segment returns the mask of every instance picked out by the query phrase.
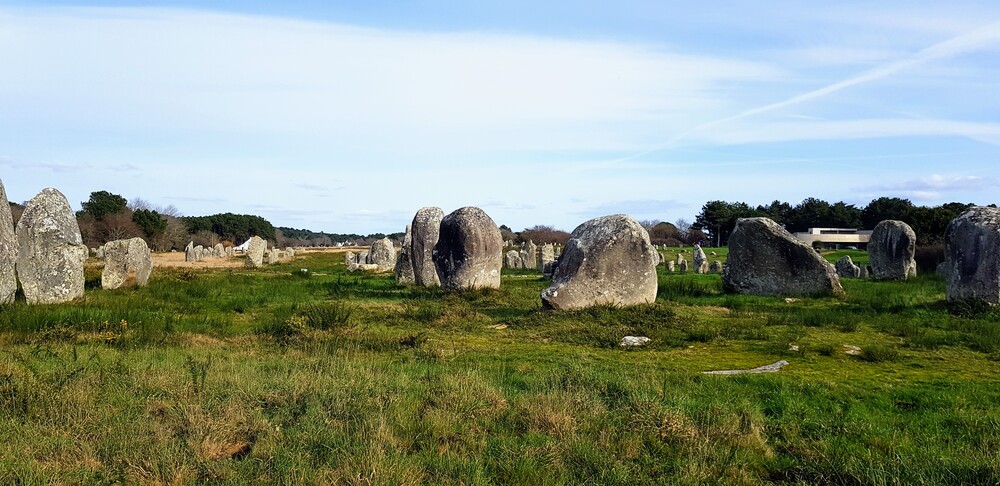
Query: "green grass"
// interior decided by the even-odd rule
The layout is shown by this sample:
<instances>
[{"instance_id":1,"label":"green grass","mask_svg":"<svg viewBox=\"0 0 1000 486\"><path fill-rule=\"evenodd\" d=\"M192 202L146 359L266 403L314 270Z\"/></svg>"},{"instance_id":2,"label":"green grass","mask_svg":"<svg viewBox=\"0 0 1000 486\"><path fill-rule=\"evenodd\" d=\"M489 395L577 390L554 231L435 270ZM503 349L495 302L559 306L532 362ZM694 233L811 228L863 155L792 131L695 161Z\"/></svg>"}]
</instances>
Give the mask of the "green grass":
<instances>
[{"instance_id":1,"label":"green grass","mask_svg":"<svg viewBox=\"0 0 1000 486\"><path fill-rule=\"evenodd\" d=\"M847 297L785 299L724 294L719 275L660 274L658 301L651 305L558 312L540 310L539 294L548 283L531 271L505 273L502 289L457 292L396 286L390 277L345 273L339 255L311 254L263 270L165 271L158 268L147 288L113 291L90 289L82 300L66 305L27 307L22 301L0 308L0 480L5 483L112 483L587 484L763 484L997 484L1000 472L1000 317L987 309L950 310L944 303L944 281L933 275L902 282L844 281ZM700 374L711 369L753 368L782 358L792 363L777 374L720 377ZM624 349L617 345L623 335L645 335L654 339L646 348ZM860 356L847 355L845 345L860 347Z\"/></svg>"}]
</instances>

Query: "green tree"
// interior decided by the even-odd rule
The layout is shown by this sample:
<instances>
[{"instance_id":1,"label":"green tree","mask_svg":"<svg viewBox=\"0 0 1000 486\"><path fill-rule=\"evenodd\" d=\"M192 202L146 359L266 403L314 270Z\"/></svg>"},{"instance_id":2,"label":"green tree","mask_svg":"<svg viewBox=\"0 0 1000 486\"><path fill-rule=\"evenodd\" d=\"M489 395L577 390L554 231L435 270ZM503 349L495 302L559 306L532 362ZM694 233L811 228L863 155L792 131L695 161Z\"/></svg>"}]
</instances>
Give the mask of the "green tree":
<instances>
[{"instance_id":1,"label":"green tree","mask_svg":"<svg viewBox=\"0 0 1000 486\"><path fill-rule=\"evenodd\" d=\"M143 232L147 237L151 238L164 232L167 227L167 220L160 215L157 211L146 209L139 209L133 212L132 220Z\"/></svg>"},{"instance_id":2,"label":"green tree","mask_svg":"<svg viewBox=\"0 0 1000 486\"><path fill-rule=\"evenodd\" d=\"M758 214L756 210L743 202L729 202L717 200L705 203L691 228L708 232L712 241L705 242L723 246L728 244L728 239L732 232L738 219L757 216Z\"/></svg>"},{"instance_id":3,"label":"green tree","mask_svg":"<svg viewBox=\"0 0 1000 486\"><path fill-rule=\"evenodd\" d=\"M911 201L905 199L893 197L882 197L873 200L862 210L861 217L862 226L866 229L872 229L879 223L884 220L899 220L909 223L912 219L912 215L914 207Z\"/></svg>"},{"instance_id":4,"label":"green tree","mask_svg":"<svg viewBox=\"0 0 1000 486\"><path fill-rule=\"evenodd\" d=\"M121 196L107 191L97 191L91 193L88 201L81 203L83 212L91 214L98 221L103 220L105 216L123 211L127 208L127 200Z\"/></svg>"}]
</instances>

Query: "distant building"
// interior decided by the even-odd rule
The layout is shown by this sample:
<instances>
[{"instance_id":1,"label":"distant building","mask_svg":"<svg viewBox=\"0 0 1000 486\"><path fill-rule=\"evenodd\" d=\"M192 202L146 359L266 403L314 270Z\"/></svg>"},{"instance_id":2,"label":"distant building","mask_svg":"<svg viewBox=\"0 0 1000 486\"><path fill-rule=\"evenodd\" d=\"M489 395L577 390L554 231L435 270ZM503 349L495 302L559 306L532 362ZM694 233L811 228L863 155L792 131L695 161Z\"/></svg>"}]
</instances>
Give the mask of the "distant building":
<instances>
[{"instance_id":1,"label":"distant building","mask_svg":"<svg viewBox=\"0 0 1000 486\"><path fill-rule=\"evenodd\" d=\"M853 247L857 249L865 249L871 237L872 230L863 230L843 228L811 228L807 231L792 234L800 240L814 247L821 248L828 248L841 249L849 247Z\"/></svg>"}]
</instances>

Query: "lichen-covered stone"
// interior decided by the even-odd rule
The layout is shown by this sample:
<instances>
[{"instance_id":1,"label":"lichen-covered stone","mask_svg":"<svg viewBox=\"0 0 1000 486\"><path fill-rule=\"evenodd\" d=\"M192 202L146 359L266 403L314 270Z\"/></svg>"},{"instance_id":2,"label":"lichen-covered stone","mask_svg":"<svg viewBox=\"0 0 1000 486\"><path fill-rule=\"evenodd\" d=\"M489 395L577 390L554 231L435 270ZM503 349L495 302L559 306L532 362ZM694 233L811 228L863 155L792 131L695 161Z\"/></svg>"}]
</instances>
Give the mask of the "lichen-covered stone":
<instances>
[{"instance_id":1,"label":"lichen-covered stone","mask_svg":"<svg viewBox=\"0 0 1000 486\"><path fill-rule=\"evenodd\" d=\"M396 260L396 252L392 241L387 237L371 243L366 263L376 265L376 271L381 273L394 271Z\"/></svg>"},{"instance_id":2,"label":"lichen-covered stone","mask_svg":"<svg viewBox=\"0 0 1000 486\"><path fill-rule=\"evenodd\" d=\"M0 181L0 305L13 302L17 288L16 267L17 251L17 241L12 214L2 181Z\"/></svg>"},{"instance_id":3,"label":"lichen-covered stone","mask_svg":"<svg viewBox=\"0 0 1000 486\"><path fill-rule=\"evenodd\" d=\"M497 225L482 209L475 207L464 207L453 212L441 219L439 239L433 250L433 259L441 286L447 289L478 288L499 288L502 262L503 242Z\"/></svg>"},{"instance_id":4,"label":"lichen-covered stone","mask_svg":"<svg viewBox=\"0 0 1000 486\"><path fill-rule=\"evenodd\" d=\"M645 229L631 217L619 214L592 219L575 228L556 268L551 286L541 293L544 308L567 309L583 308L601 304L618 305L633 305L654 302L657 293L656 252Z\"/></svg>"},{"instance_id":5,"label":"lichen-covered stone","mask_svg":"<svg viewBox=\"0 0 1000 486\"><path fill-rule=\"evenodd\" d=\"M1000 305L1000 209L988 207L974 207L949 222L945 234L945 247L946 257L944 273L947 279L946 295L949 302L974 302L993 306Z\"/></svg>"},{"instance_id":6,"label":"lichen-covered stone","mask_svg":"<svg viewBox=\"0 0 1000 486\"><path fill-rule=\"evenodd\" d=\"M514 250L510 250L505 254L504 263L505 267L512 269L518 269L522 268L522 260L520 255L518 251Z\"/></svg>"},{"instance_id":7,"label":"lichen-covered stone","mask_svg":"<svg viewBox=\"0 0 1000 486\"><path fill-rule=\"evenodd\" d=\"M724 286L727 291L744 294L786 296L825 295L844 293L834 267L809 246L796 238L775 222L766 217L739 219L729 241L729 255L722 277Z\"/></svg>"},{"instance_id":8,"label":"lichen-covered stone","mask_svg":"<svg viewBox=\"0 0 1000 486\"><path fill-rule=\"evenodd\" d=\"M151 253L145 241L140 238L110 241L104 245L104 266L101 277L101 284L103 289L115 289L125 286L146 286L152 270Z\"/></svg>"},{"instance_id":9,"label":"lichen-covered stone","mask_svg":"<svg viewBox=\"0 0 1000 486\"><path fill-rule=\"evenodd\" d=\"M250 240L247 246L245 266L247 268L261 268L264 262L264 256L267 249L267 241L255 235Z\"/></svg>"},{"instance_id":10,"label":"lichen-covered stone","mask_svg":"<svg viewBox=\"0 0 1000 486\"><path fill-rule=\"evenodd\" d=\"M551 264L555 262L555 250L554 245L550 244L543 244L540 248L540 258L538 270L542 272L544 276L546 266L551 266Z\"/></svg>"},{"instance_id":11,"label":"lichen-covered stone","mask_svg":"<svg viewBox=\"0 0 1000 486\"><path fill-rule=\"evenodd\" d=\"M916 235L912 228L902 221L890 220L885 220L876 225L868 243L869 262L872 269L872 279L877 280L903 280L916 276L916 263L914 258L916 242Z\"/></svg>"},{"instance_id":12,"label":"lichen-covered stone","mask_svg":"<svg viewBox=\"0 0 1000 486\"><path fill-rule=\"evenodd\" d=\"M415 285L427 287L435 287L441 285L436 267L434 262L433 253L439 238L441 221L444 217L443 211L437 207L425 207L417 211L411 223L412 239L412 257Z\"/></svg>"},{"instance_id":13,"label":"lichen-covered stone","mask_svg":"<svg viewBox=\"0 0 1000 486\"><path fill-rule=\"evenodd\" d=\"M693 248L693 253L692 262L695 273L704 274L708 272L708 267L709 265L707 256L699 244L695 244Z\"/></svg>"},{"instance_id":14,"label":"lichen-covered stone","mask_svg":"<svg viewBox=\"0 0 1000 486\"><path fill-rule=\"evenodd\" d=\"M520 255L522 262L521 268L528 269L534 269L538 268L538 247L530 240L523 244Z\"/></svg>"},{"instance_id":15,"label":"lichen-covered stone","mask_svg":"<svg viewBox=\"0 0 1000 486\"><path fill-rule=\"evenodd\" d=\"M835 268L839 277L844 278L861 278L861 267L855 265L849 255L843 255L835 264Z\"/></svg>"},{"instance_id":16,"label":"lichen-covered stone","mask_svg":"<svg viewBox=\"0 0 1000 486\"><path fill-rule=\"evenodd\" d=\"M56 189L46 188L28 202L16 227L18 254L16 265L16 272L22 286L28 304L47 304L67 302L84 295L84 264L89 250L83 243L77 221L66 197Z\"/></svg>"},{"instance_id":17,"label":"lichen-covered stone","mask_svg":"<svg viewBox=\"0 0 1000 486\"><path fill-rule=\"evenodd\" d=\"M397 283L407 285L415 284L415 278L412 260L412 236L411 225L407 225L404 238L400 252L398 254L395 266L395 279Z\"/></svg>"}]
</instances>

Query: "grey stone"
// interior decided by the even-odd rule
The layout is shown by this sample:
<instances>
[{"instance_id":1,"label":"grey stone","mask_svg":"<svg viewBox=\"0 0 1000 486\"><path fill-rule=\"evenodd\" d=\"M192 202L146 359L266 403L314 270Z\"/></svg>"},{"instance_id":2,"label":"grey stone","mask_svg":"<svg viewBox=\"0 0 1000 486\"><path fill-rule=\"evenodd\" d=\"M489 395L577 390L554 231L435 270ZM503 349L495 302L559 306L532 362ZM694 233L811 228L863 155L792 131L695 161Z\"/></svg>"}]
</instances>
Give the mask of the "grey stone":
<instances>
[{"instance_id":1,"label":"grey stone","mask_svg":"<svg viewBox=\"0 0 1000 486\"><path fill-rule=\"evenodd\" d=\"M519 252L515 250L509 250L505 255L504 261L504 265L508 268L513 269L517 269L522 268L522 261Z\"/></svg>"},{"instance_id":2,"label":"grey stone","mask_svg":"<svg viewBox=\"0 0 1000 486\"><path fill-rule=\"evenodd\" d=\"M217 258L221 258L225 257L225 248L223 244L219 243L213 246L213 257Z\"/></svg>"},{"instance_id":3,"label":"grey stone","mask_svg":"<svg viewBox=\"0 0 1000 486\"><path fill-rule=\"evenodd\" d=\"M685 273L689 270L689 266L687 260L682 258L681 258L678 266L679 270L679 272L684 273Z\"/></svg>"},{"instance_id":4,"label":"grey stone","mask_svg":"<svg viewBox=\"0 0 1000 486\"><path fill-rule=\"evenodd\" d=\"M145 241L140 238L110 241L104 245L104 266L101 277L101 284L103 289L115 289L125 286L137 286L141 287L146 285L152 270L152 261L150 251Z\"/></svg>"},{"instance_id":5,"label":"grey stone","mask_svg":"<svg viewBox=\"0 0 1000 486\"><path fill-rule=\"evenodd\" d=\"M246 253L245 268L258 268L262 267L264 260L264 255L267 248L267 241L255 235L250 240L245 253Z\"/></svg>"},{"instance_id":6,"label":"grey stone","mask_svg":"<svg viewBox=\"0 0 1000 486\"><path fill-rule=\"evenodd\" d=\"M870 275L869 265L863 265L861 266L860 267L859 278L864 279L868 279Z\"/></svg>"},{"instance_id":7,"label":"grey stone","mask_svg":"<svg viewBox=\"0 0 1000 486\"><path fill-rule=\"evenodd\" d=\"M225 255L227 258L231 258L235 255L234 254L233 246L226 246L225 249Z\"/></svg>"},{"instance_id":8,"label":"grey stone","mask_svg":"<svg viewBox=\"0 0 1000 486\"><path fill-rule=\"evenodd\" d=\"M552 285L541 294L544 308L567 309L583 308L601 304L620 305L633 305L654 302L657 293L656 252L645 229L631 217L619 214L592 219L578 226L573 232L553 276Z\"/></svg>"},{"instance_id":9,"label":"grey stone","mask_svg":"<svg viewBox=\"0 0 1000 486\"><path fill-rule=\"evenodd\" d=\"M415 284L420 286L433 287L441 285L433 257L433 252L439 238L441 224L444 214L440 208L434 207L425 207L417 211L411 223L412 237L412 258Z\"/></svg>"},{"instance_id":10,"label":"grey stone","mask_svg":"<svg viewBox=\"0 0 1000 486\"><path fill-rule=\"evenodd\" d=\"M193 262L197 261L196 255L194 251L195 247L193 241L190 241L188 245L187 244L184 250L185 252L185 262ZM103 258L103 256L98 256L98 258Z\"/></svg>"},{"instance_id":11,"label":"grey stone","mask_svg":"<svg viewBox=\"0 0 1000 486\"><path fill-rule=\"evenodd\" d=\"M441 219L439 239L433 250L433 259L441 285L447 289L476 288L500 288L503 244L497 224L481 209L476 207L464 207L453 212Z\"/></svg>"},{"instance_id":12,"label":"grey stone","mask_svg":"<svg viewBox=\"0 0 1000 486\"><path fill-rule=\"evenodd\" d=\"M200 261L204 259L205 257L205 248L201 245L196 245L193 252L194 254L195 260L193 261Z\"/></svg>"},{"instance_id":13,"label":"grey stone","mask_svg":"<svg viewBox=\"0 0 1000 486\"><path fill-rule=\"evenodd\" d=\"M352 251L347 251L344 256L345 258L345 265L347 266L356 265L357 263L357 255Z\"/></svg>"},{"instance_id":14,"label":"grey stone","mask_svg":"<svg viewBox=\"0 0 1000 486\"><path fill-rule=\"evenodd\" d=\"M68 302L84 294L84 264L89 250L83 243L77 221L66 197L56 189L46 188L28 202L16 227L18 254L16 264L16 271L28 304L46 304Z\"/></svg>"},{"instance_id":15,"label":"grey stone","mask_svg":"<svg viewBox=\"0 0 1000 486\"><path fill-rule=\"evenodd\" d=\"M721 261L717 260L716 260L710 263L709 265L709 269L708 270L712 273L720 273L722 272L724 267Z\"/></svg>"},{"instance_id":16,"label":"grey stone","mask_svg":"<svg viewBox=\"0 0 1000 486\"><path fill-rule=\"evenodd\" d=\"M539 269L544 275L546 266L554 263L556 259L555 254L555 249L554 245L550 244L543 244L540 248L540 254Z\"/></svg>"},{"instance_id":17,"label":"grey stone","mask_svg":"<svg viewBox=\"0 0 1000 486\"><path fill-rule=\"evenodd\" d=\"M949 273L949 267L947 261L943 261L936 266L935 271L936 274L943 277L947 277Z\"/></svg>"},{"instance_id":18,"label":"grey stone","mask_svg":"<svg viewBox=\"0 0 1000 486\"><path fill-rule=\"evenodd\" d=\"M853 263L852 258L848 255L843 255L835 264L835 268L839 277L844 278L861 278L861 268Z\"/></svg>"},{"instance_id":19,"label":"grey stone","mask_svg":"<svg viewBox=\"0 0 1000 486\"><path fill-rule=\"evenodd\" d=\"M744 294L787 296L844 294L834 267L809 246L796 238L775 222L766 217L739 219L729 241L729 257L722 276L724 286L727 291Z\"/></svg>"},{"instance_id":20,"label":"grey stone","mask_svg":"<svg viewBox=\"0 0 1000 486\"><path fill-rule=\"evenodd\" d=\"M676 265L674 261L670 260L671 261L666 261L665 265L668 272L674 272L676 269Z\"/></svg>"},{"instance_id":21,"label":"grey stone","mask_svg":"<svg viewBox=\"0 0 1000 486\"><path fill-rule=\"evenodd\" d=\"M623 347L634 346L642 346L650 342L651 340L650 338L643 336L624 336L619 346Z\"/></svg>"},{"instance_id":22,"label":"grey stone","mask_svg":"<svg viewBox=\"0 0 1000 486\"><path fill-rule=\"evenodd\" d=\"M1000 209L988 207L974 207L950 221L945 232L946 274L947 281L946 294L948 302L973 302L995 306L1000 305Z\"/></svg>"},{"instance_id":23,"label":"grey stone","mask_svg":"<svg viewBox=\"0 0 1000 486\"><path fill-rule=\"evenodd\" d=\"M0 304L6 304L14 301L17 287L16 268L17 252L17 241L12 214L2 181L0 181Z\"/></svg>"},{"instance_id":24,"label":"grey stone","mask_svg":"<svg viewBox=\"0 0 1000 486\"><path fill-rule=\"evenodd\" d=\"M868 243L869 260L872 268L872 279L877 280L902 280L916 276L916 265L914 257L916 242L916 236L911 227L902 221L890 220L885 220L876 225Z\"/></svg>"},{"instance_id":25,"label":"grey stone","mask_svg":"<svg viewBox=\"0 0 1000 486\"><path fill-rule=\"evenodd\" d=\"M280 250L276 249L272 249L266 253L267 258L267 263L270 265L278 264L282 256Z\"/></svg>"},{"instance_id":26,"label":"grey stone","mask_svg":"<svg viewBox=\"0 0 1000 486\"><path fill-rule=\"evenodd\" d=\"M395 281L400 284L410 285L415 283L415 278L412 259L412 236L411 225L407 225L404 238L401 249L397 257L395 268Z\"/></svg>"},{"instance_id":27,"label":"grey stone","mask_svg":"<svg viewBox=\"0 0 1000 486\"><path fill-rule=\"evenodd\" d=\"M685 260L684 256L679 252L676 256L675 261L675 263L678 267ZM682 253L685 250L681 250Z\"/></svg>"},{"instance_id":28,"label":"grey stone","mask_svg":"<svg viewBox=\"0 0 1000 486\"><path fill-rule=\"evenodd\" d=\"M704 274L708 272L708 267L709 265L707 256L700 246L701 245L695 244L693 248L693 255L692 260L695 273Z\"/></svg>"},{"instance_id":29,"label":"grey stone","mask_svg":"<svg viewBox=\"0 0 1000 486\"><path fill-rule=\"evenodd\" d=\"M373 242L370 248L366 263L376 265L376 271L381 273L394 271L396 260L396 252L392 241L387 237Z\"/></svg>"},{"instance_id":30,"label":"grey stone","mask_svg":"<svg viewBox=\"0 0 1000 486\"><path fill-rule=\"evenodd\" d=\"M538 268L538 247L529 239L522 247L520 254L522 261L522 268L527 269L534 269Z\"/></svg>"}]
</instances>

